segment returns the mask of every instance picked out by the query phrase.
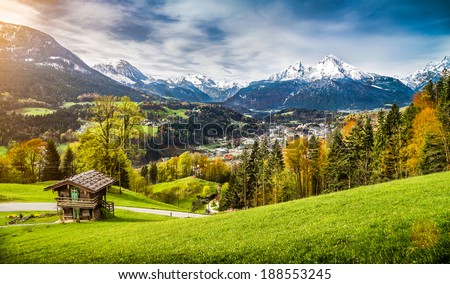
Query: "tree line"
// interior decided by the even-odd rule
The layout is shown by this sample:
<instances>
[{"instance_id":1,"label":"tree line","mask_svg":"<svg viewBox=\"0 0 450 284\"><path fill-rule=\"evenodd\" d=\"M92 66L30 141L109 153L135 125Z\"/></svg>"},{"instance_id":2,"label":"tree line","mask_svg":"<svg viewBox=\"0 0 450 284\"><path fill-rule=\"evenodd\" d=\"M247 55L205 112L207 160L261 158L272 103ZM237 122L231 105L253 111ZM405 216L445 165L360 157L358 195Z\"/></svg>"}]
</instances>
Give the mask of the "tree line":
<instances>
[{"instance_id":1,"label":"tree line","mask_svg":"<svg viewBox=\"0 0 450 284\"><path fill-rule=\"evenodd\" d=\"M260 145L257 141L251 149L244 150L237 165L232 168L229 182L221 193L221 209L235 208L239 209L266 205L350 188L420 175L450 170L450 77L445 70L442 77L436 84L430 81L422 90L415 94L411 105L402 110L394 103L389 111L381 110L374 117L370 113L352 116L342 125L336 129L328 141L314 136L309 138L303 137L291 141L282 151L276 140L271 148L265 140Z\"/></svg>"}]
</instances>

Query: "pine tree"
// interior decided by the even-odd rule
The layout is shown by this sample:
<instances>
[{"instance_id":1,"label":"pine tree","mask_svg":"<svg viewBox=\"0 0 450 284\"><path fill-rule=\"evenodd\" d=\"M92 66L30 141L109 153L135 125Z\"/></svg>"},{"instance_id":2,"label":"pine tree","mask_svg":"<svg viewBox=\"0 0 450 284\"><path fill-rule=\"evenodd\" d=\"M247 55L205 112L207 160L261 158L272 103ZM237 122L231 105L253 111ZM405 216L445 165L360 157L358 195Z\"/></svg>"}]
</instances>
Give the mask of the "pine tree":
<instances>
[{"instance_id":1,"label":"pine tree","mask_svg":"<svg viewBox=\"0 0 450 284\"><path fill-rule=\"evenodd\" d=\"M259 142L255 141L252 148L249 159L248 174L248 192L253 199L253 201L249 203L254 207L258 206L258 197L259 191L258 193L259 181L259 175L261 168L261 160Z\"/></svg>"},{"instance_id":2,"label":"pine tree","mask_svg":"<svg viewBox=\"0 0 450 284\"><path fill-rule=\"evenodd\" d=\"M348 168L349 170L348 151L347 146L343 140L343 137L340 131L336 131L333 137L333 139L328 157L328 165L326 170L326 174L328 183L328 191L336 191L345 189L349 187L349 177Z\"/></svg>"},{"instance_id":3,"label":"pine tree","mask_svg":"<svg viewBox=\"0 0 450 284\"><path fill-rule=\"evenodd\" d=\"M63 160L61 170L63 177L66 178L74 175L75 173L75 163L74 165L75 158L74 154L70 146L68 146L63 158Z\"/></svg>"},{"instance_id":4,"label":"pine tree","mask_svg":"<svg viewBox=\"0 0 450 284\"><path fill-rule=\"evenodd\" d=\"M371 180L375 183L380 181L381 177L382 152L383 152L386 146L387 142L387 138L384 131L386 118L385 113L382 109L377 115L377 123L378 127L374 139L374 144L372 154L372 175Z\"/></svg>"},{"instance_id":5,"label":"pine tree","mask_svg":"<svg viewBox=\"0 0 450 284\"><path fill-rule=\"evenodd\" d=\"M309 142L309 153L308 157L310 161L310 169L311 181L312 195L319 195L322 189L321 175L320 154L320 148L321 144L319 140L313 135L310 139Z\"/></svg>"},{"instance_id":6,"label":"pine tree","mask_svg":"<svg viewBox=\"0 0 450 284\"><path fill-rule=\"evenodd\" d=\"M260 163L260 167L258 175L259 185L259 192L261 192L261 204L262 206L266 205L268 200L270 200L269 188L271 188L271 184L272 170L269 162L271 157L270 155L268 141L269 140L265 139L261 143L259 151Z\"/></svg>"},{"instance_id":7,"label":"pine tree","mask_svg":"<svg viewBox=\"0 0 450 284\"><path fill-rule=\"evenodd\" d=\"M402 142L401 122L402 116L397 105L393 104L385 119L380 112L379 117L379 123L374 145L374 180L377 182L401 178L402 177L401 166L400 149L403 147Z\"/></svg>"},{"instance_id":8,"label":"pine tree","mask_svg":"<svg viewBox=\"0 0 450 284\"><path fill-rule=\"evenodd\" d=\"M408 148L412 141L414 136L414 121L416 117L419 112L419 108L411 104L404 112L402 116L401 129L401 136L402 146L400 150L400 156L401 172L403 177L410 177L412 173L408 166L409 150Z\"/></svg>"},{"instance_id":9,"label":"pine tree","mask_svg":"<svg viewBox=\"0 0 450 284\"><path fill-rule=\"evenodd\" d=\"M275 140L274 145L273 143L272 150L270 156L270 165L272 169L281 170L284 168L284 162L282 150L279 144L278 140Z\"/></svg>"},{"instance_id":10,"label":"pine tree","mask_svg":"<svg viewBox=\"0 0 450 284\"><path fill-rule=\"evenodd\" d=\"M156 163L152 163L149 170L149 175L150 183L152 184L156 184L157 182L158 172L158 168Z\"/></svg>"},{"instance_id":11,"label":"pine tree","mask_svg":"<svg viewBox=\"0 0 450 284\"><path fill-rule=\"evenodd\" d=\"M147 165L145 165L141 167L140 174L143 178L144 177L148 184L149 180L148 182L149 178L149 170Z\"/></svg>"},{"instance_id":12,"label":"pine tree","mask_svg":"<svg viewBox=\"0 0 450 284\"><path fill-rule=\"evenodd\" d=\"M446 160L447 166L446 164L446 169L450 169L450 76L448 76L448 73L445 69L444 76L438 82L437 87L441 88L437 90L438 94L438 99L437 116L441 124L442 140L443 149L445 154Z\"/></svg>"},{"instance_id":13,"label":"pine tree","mask_svg":"<svg viewBox=\"0 0 450 284\"><path fill-rule=\"evenodd\" d=\"M55 144L53 140L50 139L47 143L44 154L44 166L42 174L42 179L43 181L54 180L59 180L61 177L61 173L59 169L60 161L60 156L58 152Z\"/></svg>"},{"instance_id":14,"label":"pine tree","mask_svg":"<svg viewBox=\"0 0 450 284\"><path fill-rule=\"evenodd\" d=\"M250 156L247 149L244 149L243 153L242 153L236 175L236 180L235 184L237 188L235 190L240 193L238 194L240 198L239 204L239 208L247 208L250 206L252 198L254 193L250 185L250 180L249 176L251 171ZM230 185L231 188L231 182Z\"/></svg>"},{"instance_id":15,"label":"pine tree","mask_svg":"<svg viewBox=\"0 0 450 284\"><path fill-rule=\"evenodd\" d=\"M240 182L241 180L237 178L237 173L233 172L231 175L228 183L228 187L222 196L220 201L220 205L221 211L231 208L235 209L239 209L243 207L243 198L242 185Z\"/></svg>"},{"instance_id":16,"label":"pine tree","mask_svg":"<svg viewBox=\"0 0 450 284\"><path fill-rule=\"evenodd\" d=\"M373 135L373 130L370 118L366 117L364 120L358 119L348 138L349 158L349 170L348 172L350 176L349 186L353 187L356 186L369 184L372 173L372 153L374 140Z\"/></svg>"},{"instance_id":17,"label":"pine tree","mask_svg":"<svg viewBox=\"0 0 450 284\"><path fill-rule=\"evenodd\" d=\"M436 135L427 135L425 139L425 144L422 150L423 153L422 158L419 164L419 169L422 174L428 174L437 172L441 172L445 170L447 166L447 163L445 153L443 150L443 141Z\"/></svg>"}]
</instances>

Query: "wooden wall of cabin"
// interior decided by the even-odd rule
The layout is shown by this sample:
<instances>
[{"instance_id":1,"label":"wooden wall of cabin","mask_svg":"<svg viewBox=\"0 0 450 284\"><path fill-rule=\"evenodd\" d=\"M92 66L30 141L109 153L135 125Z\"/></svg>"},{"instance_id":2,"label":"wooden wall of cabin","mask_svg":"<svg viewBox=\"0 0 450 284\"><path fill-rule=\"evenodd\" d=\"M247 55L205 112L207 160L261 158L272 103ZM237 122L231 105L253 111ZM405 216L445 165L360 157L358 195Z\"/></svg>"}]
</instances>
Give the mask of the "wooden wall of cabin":
<instances>
[{"instance_id":1,"label":"wooden wall of cabin","mask_svg":"<svg viewBox=\"0 0 450 284\"><path fill-rule=\"evenodd\" d=\"M66 188L66 186L62 187L64 188L60 188L56 189L58 190L58 197L68 197L66 198L70 197L69 189Z\"/></svg>"},{"instance_id":2,"label":"wooden wall of cabin","mask_svg":"<svg viewBox=\"0 0 450 284\"><path fill-rule=\"evenodd\" d=\"M90 197L89 198L93 199L97 197L99 197L100 202L104 197L102 197L106 195L106 188L103 189L94 193L90 193Z\"/></svg>"},{"instance_id":3,"label":"wooden wall of cabin","mask_svg":"<svg viewBox=\"0 0 450 284\"><path fill-rule=\"evenodd\" d=\"M101 212L100 211L100 209L80 209L80 220L90 220L96 217L94 216L100 214L95 211ZM65 208L62 208L63 212L64 216L63 214L65 220L72 220L73 218L73 208L68 208L64 207Z\"/></svg>"}]
</instances>

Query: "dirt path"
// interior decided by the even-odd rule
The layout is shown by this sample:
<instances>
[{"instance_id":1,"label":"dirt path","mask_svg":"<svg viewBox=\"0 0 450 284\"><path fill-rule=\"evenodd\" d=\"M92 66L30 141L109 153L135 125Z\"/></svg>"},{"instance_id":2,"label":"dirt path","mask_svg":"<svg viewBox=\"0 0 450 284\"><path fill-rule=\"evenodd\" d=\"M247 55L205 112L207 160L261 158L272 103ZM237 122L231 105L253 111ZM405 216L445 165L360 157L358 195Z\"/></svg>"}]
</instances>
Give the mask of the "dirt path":
<instances>
[{"instance_id":1,"label":"dirt path","mask_svg":"<svg viewBox=\"0 0 450 284\"><path fill-rule=\"evenodd\" d=\"M43 202L35 203L27 203L11 202L9 203L0 203L0 212L23 211L49 211L56 210L56 203L47 203ZM130 211L144 213L160 215L169 216L179 218L195 218L206 217L207 215L196 214L192 213L180 212L164 210L155 209L139 208L131 207L115 206L116 209L128 210Z\"/></svg>"}]
</instances>

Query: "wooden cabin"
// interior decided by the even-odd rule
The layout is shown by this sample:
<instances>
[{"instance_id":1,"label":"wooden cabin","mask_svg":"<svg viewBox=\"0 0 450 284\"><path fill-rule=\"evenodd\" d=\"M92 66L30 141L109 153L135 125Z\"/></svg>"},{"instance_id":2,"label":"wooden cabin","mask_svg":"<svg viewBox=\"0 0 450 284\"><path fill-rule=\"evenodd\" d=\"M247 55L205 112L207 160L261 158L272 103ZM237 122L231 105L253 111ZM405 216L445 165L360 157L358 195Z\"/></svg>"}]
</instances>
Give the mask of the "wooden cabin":
<instances>
[{"instance_id":1,"label":"wooden cabin","mask_svg":"<svg viewBox=\"0 0 450 284\"><path fill-rule=\"evenodd\" d=\"M101 219L101 214L102 208L106 209L114 214L114 203L106 201L106 194L107 190L115 181L114 179L94 170L89 170L91 171L84 172L63 180L45 188L45 191L50 190L58 192L58 197L56 198L58 209L63 211L64 220L90 220L92 219L97 220Z\"/></svg>"}]
</instances>

